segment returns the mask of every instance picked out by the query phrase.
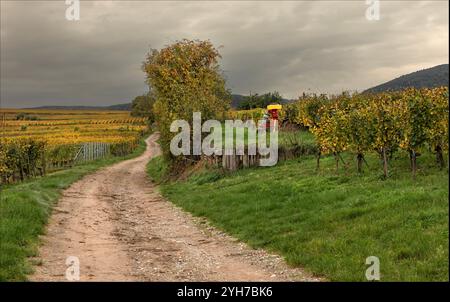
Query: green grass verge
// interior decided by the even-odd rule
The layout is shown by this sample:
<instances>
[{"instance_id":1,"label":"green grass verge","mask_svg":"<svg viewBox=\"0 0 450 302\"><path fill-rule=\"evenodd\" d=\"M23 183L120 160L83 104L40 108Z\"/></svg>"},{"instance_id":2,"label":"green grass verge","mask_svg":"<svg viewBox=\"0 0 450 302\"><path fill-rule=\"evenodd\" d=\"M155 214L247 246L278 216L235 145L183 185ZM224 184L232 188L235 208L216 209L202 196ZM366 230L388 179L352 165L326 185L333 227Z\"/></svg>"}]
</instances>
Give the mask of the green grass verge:
<instances>
[{"instance_id":1,"label":"green grass verge","mask_svg":"<svg viewBox=\"0 0 450 302\"><path fill-rule=\"evenodd\" d=\"M169 169L168 165L165 162L162 156L157 156L159 157L152 158L150 162L147 165L147 173L151 176L152 180L156 182L156 183L160 183L166 180L167 172L168 174Z\"/></svg>"},{"instance_id":2,"label":"green grass verge","mask_svg":"<svg viewBox=\"0 0 450 302\"><path fill-rule=\"evenodd\" d=\"M278 146L288 148L298 146L305 146L303 147L315 146L315 139L313 134L308 131L300 130L291 131L283 130L278 131ZM241 142L243 145L256 144L258 143L258 133L256 133L254 138L250 140L248 133L248 128L244 128L243 134L244 134L243 138L237 138L236 135L237 130L235 128L229 129L223 124L222 135L222 141L225 142L225 131L233 132L233 138L234 144ZM266 137L266 143L269 144L270 142L270 132L267 128Z\"/></svg>"},{"instance_id":3,"label":"green grass verge","mask_svg":"<svg viewBox=\"0 0 450 302\"><path fill-rule=\"evenodd\" d=\"M281 254L289 264L302 267L329 280L350 281L365 281L366 258L373 255L380 258L381 281L423 281L448 280L449 259L448 190L448 171L436 170L432 154L423 154L419 160L420 169L416 181L411 178L408 157L401 153L392 162L389 180L382 180L379 159L374 155L367 158L370 168L362 176L354 172L354 166L336 174L334 158L330 157L322 159L320 173L315 172L315 159L311 156L284 162L274 167L248 169L224 175L217 171L202 172L185 181L163 183L161 187L162 194L176 204L197 216L207 217L213 224L254 247L263 248ZM157 158L150 161L148 169L150 176L160 180L162 171L166 169L163 160ZM345 159L351 163L351 158L346 154Z\"/></svg>"},{"instance_id":4,"label":"green grass verge","mask_svg":"<svg viewBox=\"0 0 450 302\"><path fill-rule=\"evenodd\" d=\"M138 148L131 154L125 157L113 157L96 161L73 167L73 168L56 172L43 177L18 184L6 186L0 192L0 281L25 281L32 270L32 266L28 258L37 255L39 241L38 236L43 233L52 209L59 198L62 191L87 174L106 166L128 159L136 157L143 153L147 147L143 139Z\"/></svg>"}]
</instances>

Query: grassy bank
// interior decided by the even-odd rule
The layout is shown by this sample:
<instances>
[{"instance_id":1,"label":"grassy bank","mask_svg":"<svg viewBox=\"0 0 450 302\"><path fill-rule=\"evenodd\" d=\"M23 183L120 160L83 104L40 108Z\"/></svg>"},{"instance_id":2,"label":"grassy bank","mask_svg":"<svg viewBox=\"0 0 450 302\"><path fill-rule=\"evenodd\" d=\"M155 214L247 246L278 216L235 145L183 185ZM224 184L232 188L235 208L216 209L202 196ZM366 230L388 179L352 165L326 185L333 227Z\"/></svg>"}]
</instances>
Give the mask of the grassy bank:
<instances>
[{"instance_id":1,"label":"grassy bank","mask_svg":"<svg viewBox=\"0 0 450 302\"><path fill-rule=\"evenodd\" d=\"M254 247L262 248L279 253L292 265L302 267L329 280L352 281L365 281L366 258L373 255L380 258L381 281L397 281L448 280L448 193L448 171L438 171L431 154L424 154L420 159L420 170L416 180L412 179L409 169L409 162L406 154L398 154L398 158L393 160L389 179L382 181L379 159L375 156L367 157L370 170L366 169L363 175L357 175L354 165L336 174L334 158L330 157L322 159L320 173L315 172L315 157L306 157L281 163L275 167L248 169L225 175L218 171L204 171L193 176L186 181L164 183L161 187L162 193L171 201L197 216L207 217L213 224ZM148 173L158 181L166 168L160 157L149 163ZM345 159L352 162L348 154Z\"/></svg>"},{"instance_id":2,"label":"grassy bank","mask_svg":"<svg viewBox=\"0 0 450 302\"><path fill-rule=\"evenodd\" d=\"M0 281L21 281L26 280L26 275L32 272L32 267L27 258L37 255L39 241L38 236L43 233L52 209L59 198L62 191L87 174L93 172L98 169L118 162L127 159L133 158L143 153L146 147L144 140L141 140L139 147L131 154L125 157L113 157L96 161L57 172L44 177L17 184L4 187L0 193Z\"/></svg>"},{"instance_id":3,"label":"grassy bank","mask_svg":"<svg viewBox=\"0 0 450 302\"><path fill-rule=\"evenodd\" d=\"M309 131L299 130L280 130L278 133L278 145L281 147L285 147L287 148L301 145L306 147L315 146L315 140L313 135ZM223 124L222 135L222 141L225 142L225 132L233 133L233 138L234 144L240 143L244 145L258 144L258 134L257 132L253 138L249 138L249 132L248 128L243 128L243 137L239 138L235 136L237 136L237 128L228 128ZM268 145L270 142L270 130L266 128L266 141Z\"/></svg>"}]
</instances>

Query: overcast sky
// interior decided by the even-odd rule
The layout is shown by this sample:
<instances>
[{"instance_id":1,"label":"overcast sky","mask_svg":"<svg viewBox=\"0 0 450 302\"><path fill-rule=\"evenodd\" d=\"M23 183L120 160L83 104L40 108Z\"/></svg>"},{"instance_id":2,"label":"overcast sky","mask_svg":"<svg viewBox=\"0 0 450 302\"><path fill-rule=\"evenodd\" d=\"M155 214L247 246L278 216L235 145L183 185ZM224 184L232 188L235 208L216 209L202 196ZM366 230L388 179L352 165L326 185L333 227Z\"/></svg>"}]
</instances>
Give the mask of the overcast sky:
<instances>
[{"instance_id":1,"label":"overcast sky","mask_svg":"<svg viewBox=\"0 0 450 302\"><path fill-rule=\"evenodd\" d=\"M447 1L381 1L379 22L366 20L366 0L345 1L227 2L109 1L81 1L80 21L67 21L65 17L66 4L64 0L41 1L1 1L1 93L2 107L22 107L46 105L107 105L126 102L146 91L145 79L140 67L149 48L160 48L179 39L208 39L218 46L222 55L221 65L226 74L228 87L236 94L260 93L277 90L285 97L293 98L305 91L335 93L344 90L362 90L410 72L448 62L449 20Z\"/></svg>"}]
</instances>

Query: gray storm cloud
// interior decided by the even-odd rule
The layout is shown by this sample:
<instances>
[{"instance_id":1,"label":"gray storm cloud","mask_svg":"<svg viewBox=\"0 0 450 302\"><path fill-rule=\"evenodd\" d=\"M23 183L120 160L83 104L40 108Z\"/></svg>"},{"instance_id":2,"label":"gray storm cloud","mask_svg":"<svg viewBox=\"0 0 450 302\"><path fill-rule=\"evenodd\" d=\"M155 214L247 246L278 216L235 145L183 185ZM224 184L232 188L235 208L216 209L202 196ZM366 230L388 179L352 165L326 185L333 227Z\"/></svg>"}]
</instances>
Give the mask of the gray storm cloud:
<instances>
[{"instance_id":1,"label":"gray storm cloud","mask_svg":"<svg viewBox=\"0 0 450 302\"><path fill-rule=\"evenodd\" d=\"M228 2L101 1L81 1L81 21L71 23L65 19L66 3L62 0L47 1L1 1L1 98L3 107L22 107L46 105L107 105L126 102L147 90L140 67L148 48L158 48L184 38L195 39L210 39L220 50L223 58L221 64L227 78L228 86L235 93L264 92L278 90L284 97L293 98L305 91L335 93L345 90L362 90L406 73L448 62L448 31L449 21L447 1L381 1L379 22L365 19L366 1L344 1Z\"/></svg>"}]
</instances>

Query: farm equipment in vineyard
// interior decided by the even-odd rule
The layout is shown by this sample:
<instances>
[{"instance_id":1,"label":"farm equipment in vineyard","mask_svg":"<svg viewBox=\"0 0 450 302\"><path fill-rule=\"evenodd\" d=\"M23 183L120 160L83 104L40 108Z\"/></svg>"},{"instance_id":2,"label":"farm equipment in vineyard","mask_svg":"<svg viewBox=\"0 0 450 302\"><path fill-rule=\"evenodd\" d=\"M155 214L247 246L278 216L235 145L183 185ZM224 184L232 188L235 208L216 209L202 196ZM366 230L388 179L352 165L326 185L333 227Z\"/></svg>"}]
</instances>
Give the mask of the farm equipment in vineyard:
<instances>
[{"instance_id":1,"label":"farm equipment in vineyard","mask_svg":"<svg viewBox=\"0 0 450 302\"><path fill-rule=\"evenodd\" d=\"M271 119L273 121L274 129L278 128L279 119L278 121L279 115L278 117L279 110L283 109L282 108L282 105L278 104L271 104L267 106L267 108L268 114L264 116L267 116L266 121L266 129L270 128L270 123Z\"/></svg>"}]
</instances>

